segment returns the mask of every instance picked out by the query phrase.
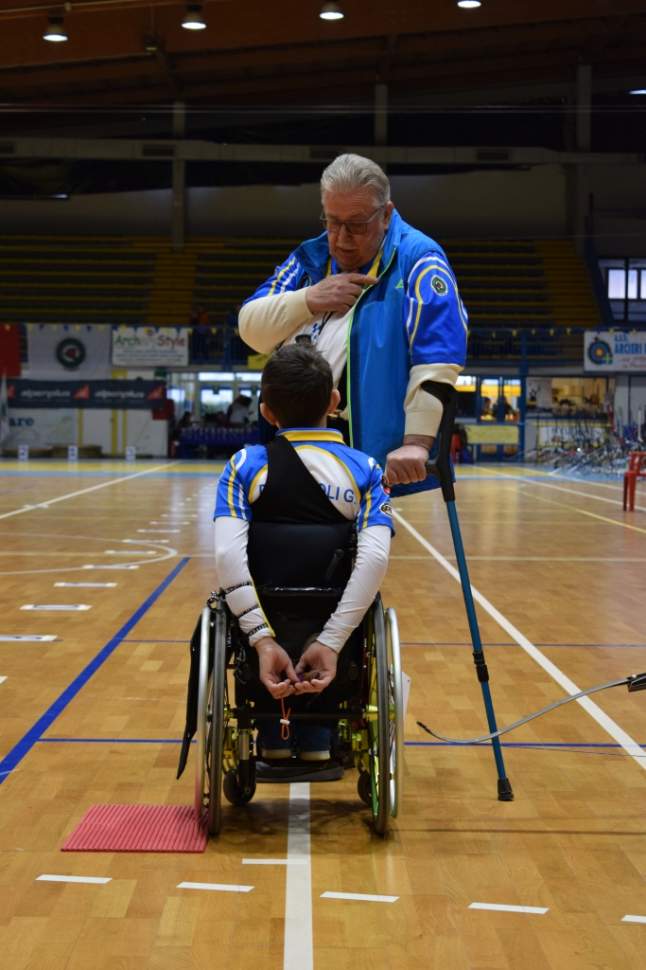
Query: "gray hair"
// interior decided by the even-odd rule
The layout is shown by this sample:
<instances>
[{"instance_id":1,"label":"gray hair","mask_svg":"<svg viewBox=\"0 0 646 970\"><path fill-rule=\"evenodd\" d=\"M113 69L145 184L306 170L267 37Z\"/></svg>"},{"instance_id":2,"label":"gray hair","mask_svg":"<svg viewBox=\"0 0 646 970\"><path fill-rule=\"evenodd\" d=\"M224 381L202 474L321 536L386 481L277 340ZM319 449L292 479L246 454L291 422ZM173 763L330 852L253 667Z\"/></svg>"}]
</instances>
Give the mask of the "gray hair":
<instances>
[{"instance_id":1,"label":"gray hair","mask_svg":"<svg viewBox=\"0 0 646 970\"><path fill-rule=\"evenodd\" d=\"M329 191L337 191L346 192L365 187L373 192L376 200L380 205L384 205L390 201L390 186L388 178L379 165L370 159L354 154L348 154L338 155L327 167L322 174L320 182L321 195Z\"/></svg>"}]
</instances>

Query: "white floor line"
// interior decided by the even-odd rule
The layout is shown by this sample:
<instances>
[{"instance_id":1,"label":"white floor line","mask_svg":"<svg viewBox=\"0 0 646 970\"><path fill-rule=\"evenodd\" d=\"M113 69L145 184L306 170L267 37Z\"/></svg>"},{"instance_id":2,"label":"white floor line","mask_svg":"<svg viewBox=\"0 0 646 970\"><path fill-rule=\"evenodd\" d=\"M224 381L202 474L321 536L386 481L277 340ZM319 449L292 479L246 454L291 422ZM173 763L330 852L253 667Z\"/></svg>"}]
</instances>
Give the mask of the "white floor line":
<instances>
[{"instance_id":1,"label":"white floor line","mask_svg":"<svg viewBox=\"0 0 646 970\"><path fill-rule=\"evenodd\" d=\"M622 498L612 499L597 495L577 489L570 489L547 482L536 480L527 481L519 478L514 480L522 481L525 486L535 486L555 489L570 494L578 495L613 505L618 512L622 512ZM508 479L513 477L501 472L496 473L499 478ZM635 505L635 509L641 511L646 511L646 507ZM567 481L572 481L572 479L564 479ZM582 483L585 484L595 484L593 483Z\"/></svg>"},{"instance_id":2,"label":"white floor line","mask_svg":"<svg viewBox=\"0 0 646 970\"><path fill-rule=\"evenodd\" d=\"M35 881L69 883L92 884L106 884L113 880L109 877L74 876L72 875L42 874Z\"/></svg>"},{"instance_id":3,"label":"white floor line","mask_svg":"<svg viewBox=\"0 0 646 970\"><path fill-rule=\"evenodd\" d=\"M57 635L22 634L16 634L8 635L0 634L0 642L52 642L57 640Z\"/></svg>"},{"instance_id":4,"label":"white floor line","mask_svg":"<svg viewBox=\"0 0 646 970\"><path fill-rule=\"evenodd\" d=\"M90 610L92 607L87 604L25 604L20 607L20 611L25 611L62 612L78 612Z\"/></svg>"},{"instance_id":5,"label":"white floor line","mask_svg":"<svg viewBox=\"0 0 646 970\"><path fill-rule=\"evenodd\" d=\"M399 896L368 894L337 892L326 891L322 893L320 898L357 901L392 903L396 902L399 898Z\"/></svg>"},{"instance_id":6,"label":"white floor line","mask_svg":"<svg viewBox=\"0 0 646 970\"><path fill-rule=\"evenodd\" d=\"M475 588L471 586L474 599L523 650L559 684L567 694L571 695L579 692L580 688L551 661ZM646 755L638 743L628 734L595 703L587 696L576 701L600 726L608 734L631 756L642 769L646 770ZM459 583L460 577L458 572L414 527L409 524L401 513L395 512L394 516L418 541L441 566Z\"/></svg>"},{"instance_id":7,"label":"white floor line","mask_svg":"<svg viewBox=\"0 0 646 970\"><path fill-rule=\"evenodd\" d=\"M61 581L53 583L54 587L65 588L115 588L118 584L114 582L69 582Z\"/></svg>"},{"instance_id":8,"label":"white floor line","mask_svg":"<svg viewBox=\"0 0 646 970\"><path fill-rule=\"evenodd\" d=\"M243 885L226 884L199 882L181 882L176 888L181 889L211 891L215 891L241 893L246 893L251 892L254 888L253 886Z\"/></svg>"},{"instance_id":9,"label":"white floor line","mask_svg":"<svg viewBox=\"0 0 646 970\"><path fill-rule=\"evenodd\" d=\"M468 909L519 913L541 915L545 915L550 909L546 907L537 907L513 905L474 902L469 905Z\"/></svg>"},{"instance_id":10,"label":"white floor line","mask_svg":"<svg viewBox=\"0 0 646 970\"><path fill-rule=\"evenodd\" d=\"M642 915L635 915L627 914L622 918L622 922L631 923L646 923L646 916Z\"/></svg>"},{"instance_id":11,"label":"white floor line","mask_svg":"<svg viewBox=\"0 0 646 970\"><path fill-rule=\"evenodd\" d=\"M6 682L7 678L6 676L0 676L0 684Z\"/></svg>"},{"instance_id":12,"label":"white floor line","mask_svg":"<svg viewBox=\"0 0 646 970\"><path fill-rule=\"evenodd\" d=\"M288 863L297 862L301 864L286 866L286 891L283 970L313 970L312 890L311 883L310 828L309 783L291 783L290 787L287 856Z\"/></svg>"},{"instance_id":13,"label":"white floor line","mask_svg":"<svg viewBox=\"0 0 646 970\"><path fill-rule=\"evenodd\" d=\"M51 499L46 500L38 504L26 506L4 513L0 514L0 519L7 518L37 509L47 509L52 505L66 500L120 483L134 479L157 471L164 470L179 463L179 461L173 461L132 474L115 479L73 492Z\"/></svg>"},{"instance_id":14,"label":"white floor line","mask_svg":"<svg viewBox=\"0 0 646 970\"><path fill-rule=\"evenodd\" d=\"M245 865L300 865L304 865L309 864L309 860L304 858L294 858L290 859L286 858L242 858L242 864Z\"/></svg>"}]
</instances>

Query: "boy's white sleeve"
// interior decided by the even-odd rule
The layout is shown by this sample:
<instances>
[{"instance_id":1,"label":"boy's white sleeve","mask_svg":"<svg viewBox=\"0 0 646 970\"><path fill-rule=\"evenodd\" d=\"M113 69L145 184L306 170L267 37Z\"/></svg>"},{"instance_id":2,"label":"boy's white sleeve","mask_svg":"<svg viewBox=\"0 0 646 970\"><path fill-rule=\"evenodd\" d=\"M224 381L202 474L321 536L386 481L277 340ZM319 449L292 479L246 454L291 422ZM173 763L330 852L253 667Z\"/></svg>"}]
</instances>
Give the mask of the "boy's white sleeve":
<instances>
[{"instance_id":1,"label":"boy's white sleeve","mask_svg":"<svg viewBox=\"0 0 646 970\"><path fill-rule=\"evenodd\" d=\"M263 637L275 635L263 612L248 568L247 547L249 523L246 519L220 516L215 521L215 548L216 574L219 586L224 592L227 604L233 615L237 617L242 632L248 636L250 646Z\"/></svg>"},{"instance_id":2,"label":"boy's white sleeve","mask_svg":"<svg viewBox=\"0 0 646 970\"><path fill-rule=\"evenodd\" d=\"M379 590L388 566L391 537L391 528L382 524L365 528L357 536L357 552L353 570L342 597L336 609L317 638L319 642L331 647L336 653L340 652L352 632L360 623Z\"/></svg>"}]
</instances>

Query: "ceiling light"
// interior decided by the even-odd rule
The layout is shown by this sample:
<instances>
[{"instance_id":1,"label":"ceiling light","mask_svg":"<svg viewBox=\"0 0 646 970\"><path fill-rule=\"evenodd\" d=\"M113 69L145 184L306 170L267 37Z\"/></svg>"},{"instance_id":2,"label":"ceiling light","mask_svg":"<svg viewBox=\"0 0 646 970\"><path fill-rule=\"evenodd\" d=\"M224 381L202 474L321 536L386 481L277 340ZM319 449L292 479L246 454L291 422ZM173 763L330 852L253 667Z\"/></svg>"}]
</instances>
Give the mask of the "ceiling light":
<instances>
[{"instance_id":1,"label":"ceiling light","mask_svg":"<svg viewBox=\"0 0 646 970\"><path fill-rule=\"evenodd\" d=\"M182 21L182 28L189 30L202 30L206 28L206 23L202 15L202 8L201 4L188 4L186 13Z\"/></svg>"},{"instance_id":2,"label":"ceiling light","mask_svg":"<svg viewBox=\"0 0 646 970\"><path fill-rule=\"evenodd\" d=\"M646 95L646 88L635 88L637 89L633 89L628 92L631 95Z\"/></svg>"},{"instance_id":3,"label":"ceiling light","mask_svg":"<svg viewBox=\"0 0 646 970\"><path fill-rule=\"evenodd\" d=\"M48 25L43 34L43 39L50 42L64 42L68 40L68 36L63 25L63 18L50 15L48 19Z\"/></svg>"},{"instance_id":4,"label":"ceiling light","mask_svg":"<svg viewBox=\"0 0 646 970\"><path fill-rule=\"evenodd\" d=\"M340 4L333 2L325 2L322 6L319 16L322 19L328 21L334 21L344 19L344 14Z\"/></svg>"},{"instance_id":5,"label":"ceiling light","mask_svg":"<svg viewBox=\"0 0 646 970\"><path fill-rule=\"evenodd\" d=\"M457 0L457 6L463 9L473 9L477 8L481 6L481 0Z\"/></svg>"}]
</instances>

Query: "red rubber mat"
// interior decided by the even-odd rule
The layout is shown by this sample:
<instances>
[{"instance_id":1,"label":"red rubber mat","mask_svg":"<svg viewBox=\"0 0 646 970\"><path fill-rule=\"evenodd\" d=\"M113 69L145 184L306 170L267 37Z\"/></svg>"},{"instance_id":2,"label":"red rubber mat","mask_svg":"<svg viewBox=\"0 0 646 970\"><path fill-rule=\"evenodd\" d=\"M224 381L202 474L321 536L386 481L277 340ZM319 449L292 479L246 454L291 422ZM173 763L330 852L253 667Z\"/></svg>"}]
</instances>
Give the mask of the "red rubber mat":
<instances>
[{"instance_id":1,"label":"red rubber mat","mask_svg":"<svg viewBox=\"0 0 646 970\"><path fill-rule=\"evenodd\" d=\"M134 804L130 805L108 804L90 806L81 822L68 838L62 847L62 851L151 852L203 852L207 843L207 831L198 823L194 810L191 806Z\"/></svg>"}]
</instances>

